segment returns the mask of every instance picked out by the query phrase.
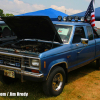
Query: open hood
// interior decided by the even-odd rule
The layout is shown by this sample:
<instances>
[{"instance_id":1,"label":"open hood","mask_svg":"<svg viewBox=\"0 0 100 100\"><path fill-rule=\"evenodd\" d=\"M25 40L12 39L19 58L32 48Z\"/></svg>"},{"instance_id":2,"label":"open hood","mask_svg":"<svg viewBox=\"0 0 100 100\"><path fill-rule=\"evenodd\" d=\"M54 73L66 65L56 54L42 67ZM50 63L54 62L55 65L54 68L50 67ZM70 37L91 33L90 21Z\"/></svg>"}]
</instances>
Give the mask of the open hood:
<instances>
[{"instance_id":1,"label":"open hood","mask_svg":"<svg viewBox=\"0 0 100 100\"><path fill-rule=\"evenodd\" d=\"M62 41L54 26L52 22L48 16L14 16L12 17L2 17L2 18L5 22L12 30L17 36L19 39L39 39L49 41L53 41L62 43Z\"/></svg>"}]
</instances>

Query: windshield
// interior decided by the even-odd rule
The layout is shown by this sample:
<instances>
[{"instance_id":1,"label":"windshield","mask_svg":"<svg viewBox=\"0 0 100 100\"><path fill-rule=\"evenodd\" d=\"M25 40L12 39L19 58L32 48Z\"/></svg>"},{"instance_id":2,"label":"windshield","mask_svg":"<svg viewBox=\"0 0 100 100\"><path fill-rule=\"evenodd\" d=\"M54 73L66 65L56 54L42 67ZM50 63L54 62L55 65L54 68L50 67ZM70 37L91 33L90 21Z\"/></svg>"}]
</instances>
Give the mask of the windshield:
<instances>
[{"instance_id":1,"label":"windshield","mask_svg":"<svg viewBox=\"0 0 100 100\"><path fill-rule=\"evenodd\" d=\"M59 25L55 25L55 27L63 42L64 43L68 43L71 33L72 29L72 26L67 26Z\"/></svg>"}]
</instances>

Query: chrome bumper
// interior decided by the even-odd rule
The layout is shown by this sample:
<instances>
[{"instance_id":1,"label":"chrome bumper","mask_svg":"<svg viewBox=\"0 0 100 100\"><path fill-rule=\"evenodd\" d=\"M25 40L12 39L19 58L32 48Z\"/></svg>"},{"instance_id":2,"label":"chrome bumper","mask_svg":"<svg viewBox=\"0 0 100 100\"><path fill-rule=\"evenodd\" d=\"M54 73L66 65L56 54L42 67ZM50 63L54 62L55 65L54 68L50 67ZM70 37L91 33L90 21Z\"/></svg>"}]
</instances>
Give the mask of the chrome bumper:
<instances>
[{"instance_id":1,"label":"chrome bumper","mask_svg":"<svg viewBox=\"0 0 100 100\"><path fill-rule=\"evenodd\" d=\"M44 76L44 74L40 73L36 73L25 71L25 66L23 66L24 64L22 63L24 63L23 59L26 58L33 59L37 59L41 60L39 58L26 55L20 54L11 53L5 52L1 52L0 50L0 55L2 55L14 57L20 57L21 59L21 67L19 68L13 66L0 64L0 70L4 71L5 70L11 70L15 72L16 74L20 74L21 76L21 82L25 81L23 80L24 78L22 77L27 76L34 78L38 78L37 79L45 77ZM39 68L40 68L40 67L39 66Z\"/></svg>"},{"instance_id":2,"label":"chrome bumper","mask_svg":"<svg viewBox=\"0 0 100 100\"><path fill-rule=\"evenodd\" d=\"M12 67L3 65L0 65L0 70L3 70L3 72L6 68L6 70L10 70L15 71L16 74L20 74L21 76L21 82L24 82L23 77L24 76L29 76L37 78L41 78L45 76L44 75L39 73L35 73L22 70L21 69L21 68Z\"/></svg>"}]
</instances>

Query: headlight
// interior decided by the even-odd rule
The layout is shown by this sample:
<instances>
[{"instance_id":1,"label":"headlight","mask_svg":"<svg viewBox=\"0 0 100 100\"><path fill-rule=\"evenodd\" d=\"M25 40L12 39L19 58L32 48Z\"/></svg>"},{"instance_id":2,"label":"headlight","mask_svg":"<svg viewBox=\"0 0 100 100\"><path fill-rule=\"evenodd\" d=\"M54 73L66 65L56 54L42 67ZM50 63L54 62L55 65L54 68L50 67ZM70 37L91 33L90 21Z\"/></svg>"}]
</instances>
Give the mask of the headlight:
<instances>
[{"instance_id":1,"label":"headlight","mask_svg":"<svg viewBox=\"0 0 100 100\"><path fill-rule=\"evenodd\" d=\"M72 21L72 16L67 16L68 21Z\"/></svg>"},{"instance_id":2,"label":"headlight","mask_svg":"<svg viewBox=\"0 0 100 100\"><path fill-rule=\"evenodd\" d=\"M63 18L64 21L67 21L67 17L65 15Z\"/></svg>"},{"instance_id":3,"label":"headlight","mask_svg":"<svg viewBox=\"0 0 100 100\"><path fill-rule=\"evenodd\" d=\"M77 17L76 15L74 19L76 20L74 21L76 21L80 20L79 19L78 15Z\"/></svg>"},{"instance_id":4,"label":"headlight","mask_svg":"<svg viewBox=\"0 0 100 100\"><path fill-rule=\"evenodd\" d=\"M86 18L89 23L91 19L91 16L87 16L87 18Z\"/></svg>"},{"instance_id":5,"label":"headlight","mask_svg":"<svg viewBox=\"0 0 100 100\"><path fill-rule=\"evenodd\" d=\"M85 20L85 18L83 17L81 17L81 21L84 22Z\"/></svg>"},{"instance_id":6,"label":"headlight","mask_svg":"<svg viewBox=\"0 0 100 100\"><path fill-rule=\"evenodd\" d=\"M39 60L37 59L32 59L32 66L39 67Z\"/></svg>"},{"instance_id":7,"label":"headlight","mask_svg":"<svg viewBox=\"0 0 100 100\"><path fill-rule=\"evenodd\" d=\"M58 21L61 21L62 20L62 16L58 16Z\"/></svg>"}]
</instances>

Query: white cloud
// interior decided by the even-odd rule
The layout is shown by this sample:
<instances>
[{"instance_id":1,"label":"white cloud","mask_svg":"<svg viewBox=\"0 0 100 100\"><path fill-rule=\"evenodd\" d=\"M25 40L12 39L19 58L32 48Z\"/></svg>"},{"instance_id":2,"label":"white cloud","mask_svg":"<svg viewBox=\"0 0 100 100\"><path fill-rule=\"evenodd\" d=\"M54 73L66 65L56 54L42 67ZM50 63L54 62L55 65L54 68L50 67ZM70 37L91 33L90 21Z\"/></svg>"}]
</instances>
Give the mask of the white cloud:
<instances>
[{"instance_id":1,"label":"white cloud","mask_svg":"<svg viewBox=\"0 0 100 100\"><path fill-rule=\"evenodd\" d=\"M68 9L64 6L59 7L55 5L51 5L51 8L58 10L65 13L66 11L66 14L70 15L82 12L81 10L75 10L71 8Z\"/></svg>"},{"instance_id":2,"label":"white cloud","mask_svg":"<svg viewBox=\"0 0 100 100\"><path fill-rule=\"evenodd\" d=\"M31 5L27 3L25 3L22 1L16 0L12 1L6 0L0 0L0 9L3 9L4 13L13 13L14 15L18 14L22 14L23 13L35 11L45 9L45 6L43 5L36 5L38 4ZM1 4L2 4L2 5L1 6Z\"/></svg>"},{"instance_id":3,"label":"white cloud","mask_svg":"<svg viewBox=\"0 0 100 100\"><path fill-rule=\"evenodd\" d=\"M38 10L45 9L45 6L44 5L40 5L34 4L32 7Z\"/></svg>"},{"instance_id":4,"label":"white cloud","mask_svg":"<svg viewBox=\"0 0 100 100\"><path fill-rule=\"evenodd\" d=\"M90 2L92 0L84 0Z\"/></svg>"},{"instance_id":5,"label":"white cloud","mask_svg":"<svg viewBox=\"0 0 100 100\"><path fill-rule=\"evenodd\" d=\"M14 1L15 3L19 5L21 4L25 4L24 3L23 1L15 0Z\"/></svg>"},{"instance_id":6,"label":"white cloud","mask_svg":"<svg viewBox=\"0 0 100 100\"><path fill-rule=\"evenodd\" d=\"M24 1L16 0L12 1L6 0L0 0L0 9L3 9L4 13L14 13L12 14L16 15L29 12L40 10L42 10L46 8L44 5L40 5L36 4L31 5L27 3L22 2ZM75 10L71 8L67 9L65 6L61 6L59 7L55 5L51 5L51 9L52 7L53 9L61 11L65 13L65 9L66 10L66 14L70 15L81 12L81 10Z\"/></svg>"}]
</instances>

